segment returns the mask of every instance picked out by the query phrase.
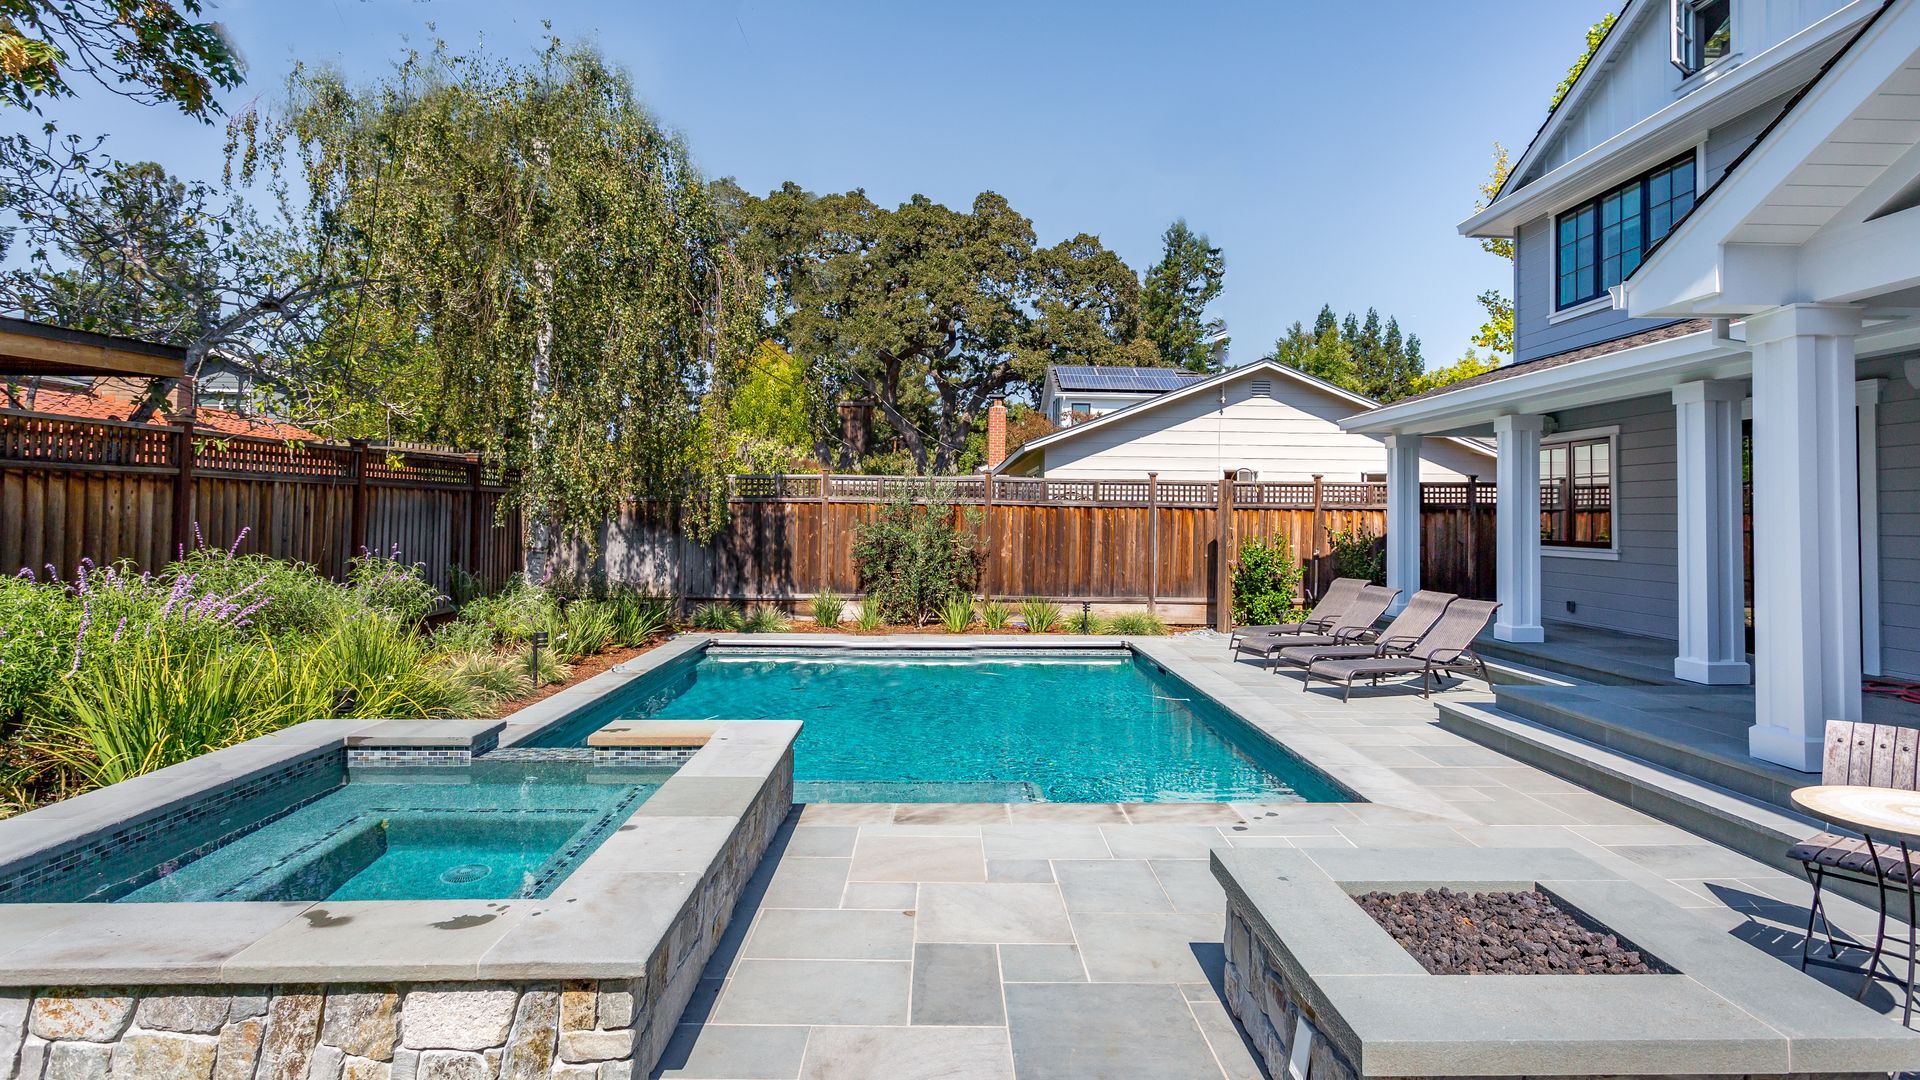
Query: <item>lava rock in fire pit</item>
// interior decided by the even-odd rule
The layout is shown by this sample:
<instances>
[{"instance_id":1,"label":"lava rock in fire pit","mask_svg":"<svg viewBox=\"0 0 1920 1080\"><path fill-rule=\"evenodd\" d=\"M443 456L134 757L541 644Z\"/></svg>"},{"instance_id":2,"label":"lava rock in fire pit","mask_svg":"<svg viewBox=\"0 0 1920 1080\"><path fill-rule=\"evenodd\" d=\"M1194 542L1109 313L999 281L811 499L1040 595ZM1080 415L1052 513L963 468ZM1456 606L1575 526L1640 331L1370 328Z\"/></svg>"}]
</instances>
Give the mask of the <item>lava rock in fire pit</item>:
<instances>
[{"instance_id":1,"label":"lava rock in fire pit","mask_svg":"<svg viewBox=\"0 0 1920 1080\"><path fill-rule=\"evenodd\" d=\"M1494 892L1463 892L1443 888L1403 893L1370 892L1355 897L1360 906L1432 974L1661 974L1671 970L1611 934L1579 920L1542 891Z\"/></svg>"}]
</instances>

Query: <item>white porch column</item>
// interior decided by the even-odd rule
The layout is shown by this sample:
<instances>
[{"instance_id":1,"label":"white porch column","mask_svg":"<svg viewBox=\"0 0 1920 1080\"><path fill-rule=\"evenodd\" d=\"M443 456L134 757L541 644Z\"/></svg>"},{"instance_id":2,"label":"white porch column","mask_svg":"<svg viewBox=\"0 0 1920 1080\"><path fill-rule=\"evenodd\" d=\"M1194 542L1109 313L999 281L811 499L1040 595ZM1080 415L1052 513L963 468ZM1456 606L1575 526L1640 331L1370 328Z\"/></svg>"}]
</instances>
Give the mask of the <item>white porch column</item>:
<instances>
[{"instance_id":1,"label":"white porch column","mask_svg":"<svg viewBox=\"0 0 1920 1080\"><path fill-rule=\"evenodd\" d=\"M1420 587L1421 488L1421 435L1393 434L1385 438L1387 450L1386 569L1388 586L1401 590L1388 611L1396 615Z\"/></svg>"},{"instance_id":2,"label":"white porch column","mask_svg":"<svg viewBox=\"0 0 1920 1080\"><path fill-rule=\"evenodd\" d=\"M1746 659L1740 475L1741 407L1746 389L1731 380L1684 383L1671 391L1676 413L1678 604L1678 653L1674 662L1675 678L1705 684L1747 684L1751 673Z\"/></svg>"},{"instance_id":3,"label":"white porch column","mask_svg":"<svg viewBox=\"0 0 1920 1080\"><path fill-rule=\"evenodd\" d=\"M1545 640L1541 620L1540 491L1539 458L1543 419L1536 415L1509 415L1496 418L1494 424L1497 437L1497 588L1500 605L1493 631L1497 640L1517 642L1537 642Z\"/></svg>"},{"instance_id":4,"label":"white porch column","mask_svg":"<svg viewBox=\"0 0 1920 1080\"><path fill-rule=\"evenodd\" d=\"M1753 756L1807 772L1820 771L1825 721L1861 719L1861 624L1854 338L1862 323L1858 308L1793 304L1750 317L1745 324L1753 356L1753 466L1755 533L1756 723L1749 733Z\"/></svg>"}]
</instances>

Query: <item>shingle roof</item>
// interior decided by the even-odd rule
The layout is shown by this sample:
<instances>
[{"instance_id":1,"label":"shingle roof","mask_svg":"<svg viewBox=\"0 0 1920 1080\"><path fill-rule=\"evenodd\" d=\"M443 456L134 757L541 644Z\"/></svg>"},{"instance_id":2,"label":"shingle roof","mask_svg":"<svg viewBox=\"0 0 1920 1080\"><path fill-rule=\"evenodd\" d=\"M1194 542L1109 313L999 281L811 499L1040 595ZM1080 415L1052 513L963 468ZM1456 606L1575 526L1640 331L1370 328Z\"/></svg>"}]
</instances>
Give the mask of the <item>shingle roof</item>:
<instances>
[{"instance_id":1,"label":"shingle roof","mask_svg":"<svg viewBox=\"0 0 1920 1080\"><path fill-rule=\"evenodd\" d=\"M294 424L249 416L222 409L202 406L194 411L196 427L214 434L248 436L287 441L320 441L320 435ZM127 421L136 406L131 402L95 393L66 391L43 387L34 392L32 412L101 420ZM149 422L164 423L165 417L155 416ZM4 399L0 399L0 409L6 408Z\"/></svg>"},{"instance_id":2,"label":"shingle roof","mask_svg":"<svg viewBox=\"0 0 1920 1080\"><path fill-rule=\"evenodd\" d=\"M1408 402L1429 399L1462 390L1622 351L1627 349L1684 336L1710 329L1713 322L1707 318L1681 321L1589 346L1506 365L1489 372L1389 403L1397 406Z\"/></svg>"},{"instance_id":3,"label":"shingle roof","mask_svg":"<svg viewBox=\"0 0 1920 1080\"><path fill-rule=\"evenodd\" d=\"M1174 369L1111 366L1055 365L1050 369L1061 390L1137 392L1161 392L1179 389L1195 381L1207 378L1205 374Z\"/></svg>"}]
</instances>

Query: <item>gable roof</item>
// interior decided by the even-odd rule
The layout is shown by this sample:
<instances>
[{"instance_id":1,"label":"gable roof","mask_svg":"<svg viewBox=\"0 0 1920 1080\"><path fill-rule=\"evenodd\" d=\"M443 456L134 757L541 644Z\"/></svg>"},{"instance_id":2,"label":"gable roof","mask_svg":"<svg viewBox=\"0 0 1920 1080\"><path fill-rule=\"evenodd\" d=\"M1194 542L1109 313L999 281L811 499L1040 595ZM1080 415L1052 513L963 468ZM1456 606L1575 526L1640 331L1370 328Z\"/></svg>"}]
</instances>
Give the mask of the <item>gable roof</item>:
<instances>
[{"instance_id":1,"label":"gable roof","mask_svg":"<svg viewBox=\"0 0 1920 1080\"><path fill-rule=\"evenodd\" d=\"M1177 369L1087 365L1051 365L1049 370L1060 389L1067 391L1148 392L1156 393L1177 390L1193 382L1209 378L1206 374Z\"/></svg>"},{"instance_id":2,"label":"gable roof","mask_svg":"<svg viewBox=\"0 0 1920 1080\"><path fill-rule=\"evenodd\" d=\"M1630 20L1638 18L1634 0L1626 0L1590 57L1560 100L1553 105L1519 157L1513 161L1506 176L1491 202L1496 202L1506 195L1513 183L1533 162L1537 151L1548 145L1565 121L1577 111L1577 104L1611 60L1614 52L1631 36L1626 32Z\"/></svg>"},{"instance_id":3,"label":"gable roof","mask_svg":"<svg viewBox=\"0 0 1920 1080\"><path fill-rule=\"evenodd\" d=\"M1274 374L1300 383L1356 407L1356 412L1363 412L1379 406L1376 401L1269 358L1263 358L1252 363L1192 379L1179 388L1126 406L1030 441L1015 449L990 472L998 475L1032 452L1063 443L1098 428L1146 414L1214 387L1254 373ZM1493 452L1489 447L1473 439L1448 437L1452 441L1473 452L1491 457Z\"/></svg>"}]
</instances>

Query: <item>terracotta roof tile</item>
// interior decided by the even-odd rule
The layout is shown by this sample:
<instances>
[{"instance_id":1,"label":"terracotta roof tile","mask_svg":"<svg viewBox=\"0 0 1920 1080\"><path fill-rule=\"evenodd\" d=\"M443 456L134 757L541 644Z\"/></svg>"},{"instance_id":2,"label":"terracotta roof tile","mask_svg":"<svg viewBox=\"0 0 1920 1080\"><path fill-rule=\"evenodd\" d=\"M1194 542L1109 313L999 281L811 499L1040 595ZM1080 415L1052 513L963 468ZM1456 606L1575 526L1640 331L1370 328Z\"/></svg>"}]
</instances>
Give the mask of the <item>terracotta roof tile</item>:
<instances>
[{"instance_id":1,"label":"terracotta roof tile","mask_svg":"<svg viewBox=\"0 0 1920 1080\"><path fill-rule=\"evenodd\" d=\"M321 441L321 436L298 425L264 418L247 416L219 408L201 407L195 411L195 426L211 434L249 436L285 441ZM89 419L125 422L136 407L131 402L94 393L66 391L43 387L36 392L31 411ZM148 422L157 424L166 421L157 415ZM0 409L7 406L0 399Z\"/></svg>"}]
</instances>

